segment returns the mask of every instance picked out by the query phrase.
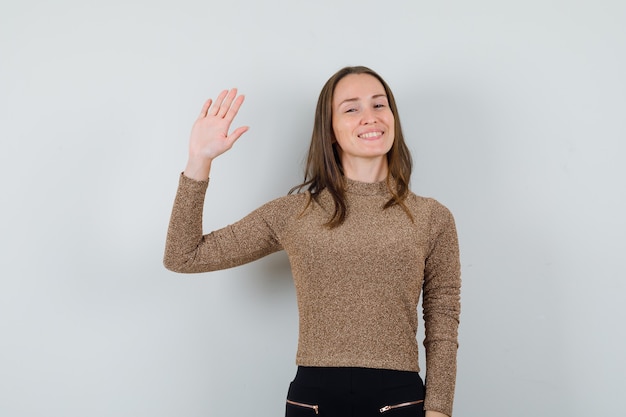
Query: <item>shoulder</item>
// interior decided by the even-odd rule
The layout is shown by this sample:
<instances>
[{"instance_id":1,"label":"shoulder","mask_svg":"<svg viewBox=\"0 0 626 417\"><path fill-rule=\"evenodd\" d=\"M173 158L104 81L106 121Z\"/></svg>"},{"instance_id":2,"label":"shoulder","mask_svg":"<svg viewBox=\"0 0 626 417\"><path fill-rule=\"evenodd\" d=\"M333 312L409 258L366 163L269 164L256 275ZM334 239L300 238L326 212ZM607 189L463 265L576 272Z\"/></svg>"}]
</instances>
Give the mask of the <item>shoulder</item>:
<instances>
[{"instance_id":1,"label":"shoulder","mask_svg":"<svg viewBox=\"0 0 626 417\"><path fill-rule=\"evenodd\" d=\"M300 214L304 210L310 199L309 193L299 193L297 194L290 194L276 198L260 206L255 212L262 215L264 217L270 217L274 218L278 217L285 218Z\"/></svg>"},{"instance_id":2,"label":"shoulder","mask_svg":"<svg viewBox=\"0 0 626 417\"><path fill-rule=\"evenodd\" d=\"M452 214L448 207L443 204L435 198L418 195L411 191L407 197L406 203L410 210L417 212L414 214L428 214L429 217L452 217Z\"/></svg>"},{"instance_id":3,"label":"shoulder","mask_svg":"<svg viewBox=\"0 0 626 417\"><path fill-rule=\"evenodd\" d=\"M456 227L454 217L450 209L435 198L420 196L411 191L406 200L406 204L414 217L416 225L422 230L434 237L446 232L452 232L456 233Z\"/></svg>"}]
</instances>

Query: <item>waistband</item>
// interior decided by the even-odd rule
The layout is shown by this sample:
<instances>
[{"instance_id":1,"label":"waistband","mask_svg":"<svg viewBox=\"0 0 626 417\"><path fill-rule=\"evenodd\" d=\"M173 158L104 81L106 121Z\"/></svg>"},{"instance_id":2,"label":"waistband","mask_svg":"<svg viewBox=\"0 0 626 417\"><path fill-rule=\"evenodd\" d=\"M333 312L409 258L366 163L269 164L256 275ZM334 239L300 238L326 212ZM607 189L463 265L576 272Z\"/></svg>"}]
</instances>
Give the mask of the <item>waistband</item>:
<instances>
[{"instance_id":1,"label":"waistband","mask_svg":"<svg viewBox=\"0 0 626 417\"><path fill-rule=\"evenodd\" d=\"M294 381L296 383L303 386L331 389L363 391L373 390L374 391L410 385L423 385L423 382L418 372L395 370L366 368L344 367L309 367L299 366Z\"/></svg>"}]
</instances>

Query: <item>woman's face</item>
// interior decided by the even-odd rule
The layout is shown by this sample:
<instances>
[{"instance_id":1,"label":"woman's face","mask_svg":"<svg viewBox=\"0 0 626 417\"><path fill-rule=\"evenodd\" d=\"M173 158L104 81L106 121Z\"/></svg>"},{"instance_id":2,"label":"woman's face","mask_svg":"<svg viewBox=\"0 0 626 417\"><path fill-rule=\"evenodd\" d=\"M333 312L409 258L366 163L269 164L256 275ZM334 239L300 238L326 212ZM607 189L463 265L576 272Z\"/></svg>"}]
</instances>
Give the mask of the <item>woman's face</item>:
<instances>
[{"instance_id":1,"label":"woman's face","mask_svg":"<svg viewBox=\"0 0 626 417\"><path fill-rule=\"evenodd\" d=\"M335 87L332 106L333 113L332 122L334 133L338 144L341 150L340 155L343 165L361 160L367 160L383 158L392 147L394 139L394 116L390 108L384 87L378 79L368 74L349 74L340 80Z\"/></svg>"}]
</instances>

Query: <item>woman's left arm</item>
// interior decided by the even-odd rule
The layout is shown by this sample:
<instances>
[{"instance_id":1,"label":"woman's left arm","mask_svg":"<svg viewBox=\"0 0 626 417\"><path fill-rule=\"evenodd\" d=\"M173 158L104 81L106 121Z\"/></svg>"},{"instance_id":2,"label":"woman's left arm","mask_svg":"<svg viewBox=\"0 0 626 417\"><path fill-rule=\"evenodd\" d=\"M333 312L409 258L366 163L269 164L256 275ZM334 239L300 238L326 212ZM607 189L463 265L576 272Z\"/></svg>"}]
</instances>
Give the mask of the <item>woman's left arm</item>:
<instances>
[{"instance_id":1,"label":"woman's left arm","mask_svg":"<svg viewBox=\"0 0 626 417\"><path fill-rule=\"evenodd\" d=\"M429 412L439 412L451 417L456 377L456 362L458 343L458 329L460 313L460 289L461 285L459 247L454 218L448 209L438 203L434 204L431 220L431 248L425 264L423 295L423 310L425 326L426 372L426 388L425 409Z\"/></svg>"}]
</instances>

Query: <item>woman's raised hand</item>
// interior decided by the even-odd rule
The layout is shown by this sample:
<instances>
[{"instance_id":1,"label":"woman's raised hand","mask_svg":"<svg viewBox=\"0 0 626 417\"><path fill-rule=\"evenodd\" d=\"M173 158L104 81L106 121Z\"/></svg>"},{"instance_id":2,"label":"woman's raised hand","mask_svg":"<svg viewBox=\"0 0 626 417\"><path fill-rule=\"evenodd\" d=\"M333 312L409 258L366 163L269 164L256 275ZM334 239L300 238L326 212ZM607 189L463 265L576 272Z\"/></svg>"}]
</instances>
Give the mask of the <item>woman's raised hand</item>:
<instances>
[{"instance_id":1,"label":"woman's raised hand","mask_svg":"<svg viewBox=\"0 0 626 417\"><path fill-rule=\"evenodd\" d=\"M189 158L184 173L187 177L198 180L206 180L209 175L211 163L213 159L230 149L238 138L248 130L247 126L238 127L229 134L231 124L244 100L244 95L237 96L237 89L223 90L214 102L210 99L206 101L198 118L194 123L191 133L189 145Z\"/></svg>"}]
</instances>

